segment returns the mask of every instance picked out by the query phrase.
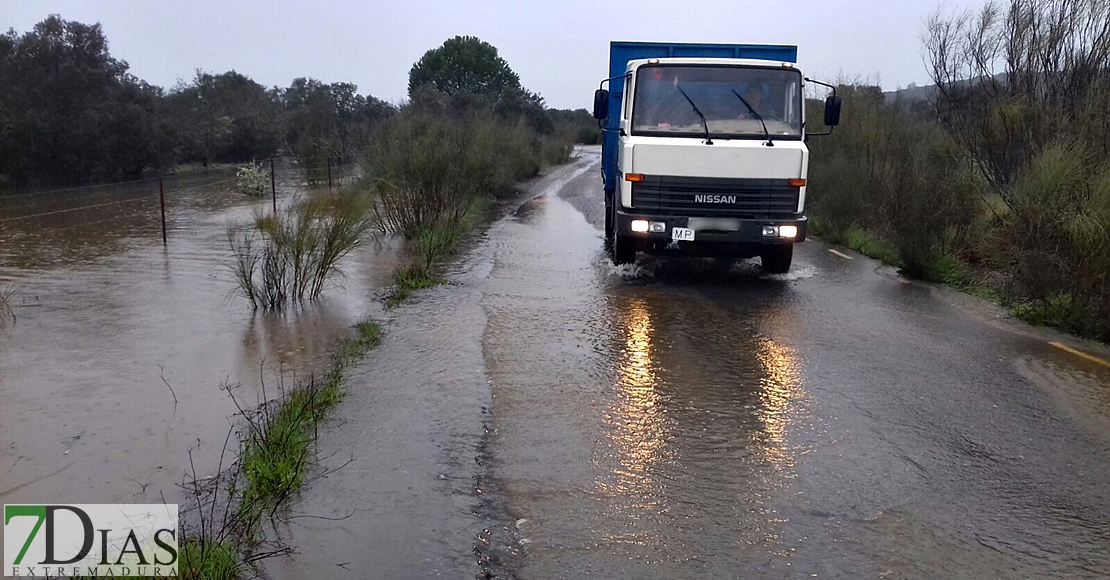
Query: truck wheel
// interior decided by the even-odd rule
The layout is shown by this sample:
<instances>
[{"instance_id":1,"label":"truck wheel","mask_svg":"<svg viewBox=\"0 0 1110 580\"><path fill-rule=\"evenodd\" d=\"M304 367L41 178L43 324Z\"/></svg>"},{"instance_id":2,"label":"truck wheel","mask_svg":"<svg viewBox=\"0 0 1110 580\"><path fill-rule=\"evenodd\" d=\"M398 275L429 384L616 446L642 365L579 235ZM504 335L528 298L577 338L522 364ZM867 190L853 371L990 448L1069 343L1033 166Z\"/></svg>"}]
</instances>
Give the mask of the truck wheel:
<instances>
[{"instance_id":1,"label":"truck wheel","mask_svg":"<svg viewBox=\"0 0 1110 580\"><path fill-rule=\"evenodd\" d=\"M607 250L612 246L614 233L614 213L612 209L611 194L606 191L605 200L605 245Z\"/></svg>"},{"instance_id":2,"label":"truck wheel","mask_svg":"<svg viewBox=\"0 0 1110 580\"><path fill-rule=\"evenodd\" d=\"M619 234L614 234L611 246L610 255L613 262L616 265L630 264L635 262L636 252L635 248L632 244L632 240L627 237Z\"/></svg>"},{"instance_id":3,"label":"truck wheel","mask_svg":"<svg viewBox=\"0 0 1110 580\"><path fill-rule=\"evenodd\" d=\"M763 247L760 253L762 271L774 274L783 274L788 272L791 266L793 250L793 244L783 244L779 245L770 245Z\"/></svg>"},{"instance_id":4,"label":"truck wheel","mask_svg":"<svg viewBox=\"0 0 1110 580\"><path fill-rule=\"evenodd\" d=\"M607 251L614 265L620 265L634 263L635 259L636 249L632 244L633 240L619 234L617 230L617 226L616 205L613 201L611 196L607 195L606 199L607 203L607 218L606 222L607 230Z\"/></svg>"}]
</instances>

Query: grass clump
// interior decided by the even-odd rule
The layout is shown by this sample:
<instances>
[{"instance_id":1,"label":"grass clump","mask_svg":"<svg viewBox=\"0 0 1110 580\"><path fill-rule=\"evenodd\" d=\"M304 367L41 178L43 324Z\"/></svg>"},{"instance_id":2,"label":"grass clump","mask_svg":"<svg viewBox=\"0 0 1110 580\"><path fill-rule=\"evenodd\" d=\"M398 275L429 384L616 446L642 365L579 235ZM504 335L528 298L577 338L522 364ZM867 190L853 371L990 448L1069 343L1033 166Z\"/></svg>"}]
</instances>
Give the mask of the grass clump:
<instances>
[{"instance_id":1,"label":"grass clump","mask_svg":"<svg viewBox=\"0 0 1110 580\"><path fill-rule=\"evenodd\" d=\"M0 325L5 324L9 319L14 322L16 319L12 305L15 297L19 291L19 287L14 283L4 283L0 285Z\"/></svg>"},{"instance_id":2,"label":"grass clump","mask_svg":"<svg viewBox=\"0 0 1110 580\"><path fill-rule=\"evenodd\" d=\"M347 362L360 357L370 350L377 347L380 344L382 336L382 330L380 324L372 320L365 320L354 325L355 335L342 343L344 347L343 354Z\"/></svg>"},{"instance_id":3,"label":"grass clump","mask_svg":"<svg viewBox=\"0 0 1110 580\"><path fill-rule=\"evenodd\" d=\"M851 249L873 258L878 259L888 264L898 266L900 261L897 253L891 245L870 232L858 227L852 227L845 231L836 240Z\"/></svg>"},{"instance_id":4,"label":"grass clump","mask_svg":"<svg viewBox=\"0 0 1110 580\"><path fill-rule=\"evenodd\" d=\"M237 579L242 568L234 548L228 544L194 538L186 538L179 544L178 577L187 580L232 580Z\"/></svg>"},{"instance_id":5,"label":"grass clump","mask_svg":"<svg viewBox=\"0 0 1110 580\"><path fill-rule=\"evenodd\" d=\"M390 308L396 307L406 301L416 291L433 287L443 283L442 279L434 276L429 268L419 264L412 264L399 268L394 274L394 286L392 292L386 299L386 306Z\"/></svg>"},{"instance_id":6,"label":"grass clump","mask_svg":"<svg viewBox=\"0 0 1110 580\"><path fill-rule=\"evenodd\" d=\"M273 409L264 410L261 417L251 424L241 460L246 481L243 505L255 509L265 509L280 502L290 492L300 488L306 469L309 447L313 440L315 426L324 413L340 400L339 385L311 383L293 391Z\"/></svg>"}]
</instances>

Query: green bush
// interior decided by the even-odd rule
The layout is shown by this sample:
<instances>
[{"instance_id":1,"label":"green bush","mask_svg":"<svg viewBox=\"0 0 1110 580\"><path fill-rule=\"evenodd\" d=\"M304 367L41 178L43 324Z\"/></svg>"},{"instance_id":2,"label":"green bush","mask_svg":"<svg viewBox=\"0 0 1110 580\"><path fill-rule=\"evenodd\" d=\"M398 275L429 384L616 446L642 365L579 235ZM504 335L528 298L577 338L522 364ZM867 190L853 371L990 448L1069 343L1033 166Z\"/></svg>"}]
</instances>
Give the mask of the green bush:
<instances>
[{"instance_id":1,"label":"green bush","mask_svg":"<svg viewBox=\"0 0 1110 580\"><path fill-rule=\"evenodd\" d=\"M536 175L544 165L565 162L569 156L569 146L538 137L523 123L507 124L486 113L480 112L448 118L417 112L406 112L386 123L369 149L365 163L366 187L374 194L379 225L383 230L400 232L411 240L423 230L462 220L475 201L508 195L520 181Z\"/></svg>"},{"instance_id":2,"label":"green bush","mask_svg":"<svg viewBox=\"0 0 1110 580\"><path fill-rule=\"evenodd\" d=\"M1016 304L1015 311L1024 318L1057 326L1088 336L1110 338L1110 169L1103 166L1105 162L1080 145L1066 143L1053 146L1034 158L1029 166L1019 174L1009 192L1010 211L999 218L999 243L990 255L992 267L1008 274L1009 285L1007 295Z\"/></svg>"},{"instance_id":3,"label":"green bush","mask_svg":"<svg viewBox=\"0 0 1110 580\"><path fill-rule=\"evenodd\" d=\"M336 195L322 195L294 205L281 216L256 215L253 226L245 230L239 227L229 228L228 237L233 256L232 269L236 279L239 293L248 299L252 307L266 310L283 309L289 302L317 298L329 282L342 275L337 262L361 243L370 228L368 203L365 196L349 193Z\"/></svg>"},{"instance_id":4,"label":"green bush","mask_svg":"<svg viewBox=\"0 0 1110 580\"><path fill-rule=\"evenodd\" d=\"M237 188L243 193L247 195L256 197L264 195L269 188L271 177L268 172L264 169L260 163L251 162L251 163L239 167L236 174Z\"/></svg>"},{"instance_id":5,"label":"green bush","mask_svg":"<svg viewBox=\"0 0 1110 580\"><path fill-rule=\"evenodd\" d=\"M963 249L963 232L980 215L978 184L971 168L935 123L925 121L905 106L887 104L877 87L853 86L840 88L844 103L843 124L831 136L811 141L812 151L809 192L811 211L819 222L818 233L899 267L909 276L935 281L944 278L944 257L959 254ZM819 118L819 109L809 113Z\"/></svg>"}]
</instances>

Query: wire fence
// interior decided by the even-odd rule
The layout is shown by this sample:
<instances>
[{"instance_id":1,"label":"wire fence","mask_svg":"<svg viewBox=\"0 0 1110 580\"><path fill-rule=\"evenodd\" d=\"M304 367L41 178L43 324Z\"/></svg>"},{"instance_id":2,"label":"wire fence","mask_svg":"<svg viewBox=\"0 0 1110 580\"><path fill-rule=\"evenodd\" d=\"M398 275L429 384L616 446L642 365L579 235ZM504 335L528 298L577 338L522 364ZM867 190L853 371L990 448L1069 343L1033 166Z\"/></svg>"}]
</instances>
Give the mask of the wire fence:
<instances>
[{"instance_id":1,"label":"wire fence","mask_svg":"<svg viewBox=\"0 0 1110 580\"><path fill-rule=\"evenodd\" d=\"M121 220L155 209L159 210L163 243L167 242L166 218L167 198L173 201L190 198L201 192L228 193L239 179L237 175L224 176L199 183L190 183L191 174L154 178L0 195L0 234L6 225L10 227L36 224L51 231L63 231ZM281 163L288 168L280 178L273 158L262 165L270 177L270 194L274 213L278 208L278 181L282 183L282 189L291 189L295 192L303 188L326 187L330 190L343 186L359 176L357 161L340 164L329 161L317 164L303 165L293 160ZM86 216L90 219L78 219L77 223L57 227L58 223L50 223L50 216ZM104 218L103 211L117 207L123 210ZM143 202L149 202L149 206L141 210L137 208Z\"/></svg>"}]
</instances>

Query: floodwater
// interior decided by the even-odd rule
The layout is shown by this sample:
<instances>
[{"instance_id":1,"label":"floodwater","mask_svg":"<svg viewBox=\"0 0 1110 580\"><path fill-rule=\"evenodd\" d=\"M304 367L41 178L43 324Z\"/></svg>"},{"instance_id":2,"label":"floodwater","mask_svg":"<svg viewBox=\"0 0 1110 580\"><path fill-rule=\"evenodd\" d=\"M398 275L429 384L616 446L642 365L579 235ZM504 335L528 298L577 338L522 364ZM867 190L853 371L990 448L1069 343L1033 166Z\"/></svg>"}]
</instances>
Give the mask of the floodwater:
<instances>
[{"instance_id":1,"label":"floodwater","mask_svg":"<svg viewBox=\"0 0 1110 580\"><path fill-rule=\"evenodd\" d=\"M710 261L640 259L636 265L613 268L602 254L599 152L588 148L581 159L542 180L480 239L450 275L454 284L424 293L398 311L383 347L369 358L335 417L321 432L322 468L334 470L309 485L280 533L299 553L265 563L275 578L469 578L1106 578L1110 572L1110 369L1052 347L1048 340L1062 340L1106 359L1106 349L1005 320L997 309L945 289L907 282L863 256L838 257L816 239L799 246L791 274L767 277L751 261L729 268Z\"/></svg>"},{"instance_id":2,"label":"floodwater","mask_svg":"<svg viewBox=\"0 0 1110 580\"><path fill-rule=\"evenodd\" d=\"M226 437L235 424L236 408L225 386L232 385L240 404L252 408L265 396L276 397L282 380L287 385L320 369L334 340L378 306L374 290L386 286L397 246L368 243L346 260L346 278L317 302L284 314L255 313L234 291L226 229L229 224L252 220L255 211L272 212L270 197L254 200L234 191L234 172L215 171L166 179L168 245L162 247L157 181L43 194L0 197L0 288L16 286L12 307L16 318L0 325L0 499L4 503L147 503L179 499L178 486L193 467L201 478L215 472ZM278 167L278 203L306 193L292 170ZM234 437L225 464L234 458Z\"/></svg>"}]
</instances>

